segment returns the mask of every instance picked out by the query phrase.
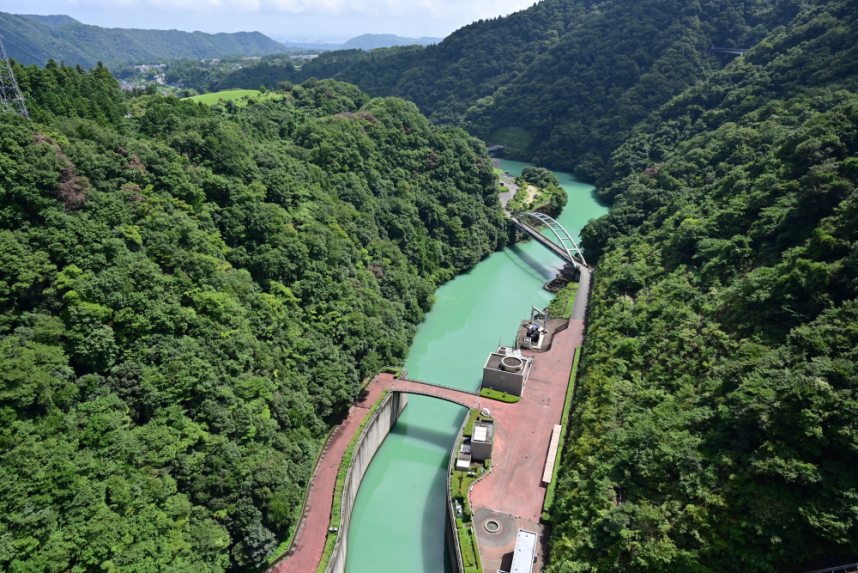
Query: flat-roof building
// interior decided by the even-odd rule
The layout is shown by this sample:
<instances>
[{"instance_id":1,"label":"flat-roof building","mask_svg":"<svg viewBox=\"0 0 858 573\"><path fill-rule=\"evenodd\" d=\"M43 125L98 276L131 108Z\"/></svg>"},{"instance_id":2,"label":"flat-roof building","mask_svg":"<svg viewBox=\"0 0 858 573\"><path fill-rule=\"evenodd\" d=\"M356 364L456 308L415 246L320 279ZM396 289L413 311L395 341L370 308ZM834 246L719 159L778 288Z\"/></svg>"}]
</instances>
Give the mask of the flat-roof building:
<instances>
[{"instance_id":1,"label":"flat-roof building","mask_svg":"<svg viewBox=\"0 0 858 573\"><path fill-rule=\"evenodd\" d=\"M539 534L519 528L511 567L509 572L498 571L498 573L532 573L535 557L538 535Z\"/></svg>"},{"instance_id":2,"label":"flat-roof building","mask_svg":"<svg viewBox=\"0 0 858 573\"><path fill-rule=\"evenodd\" d=\"M465 471L469 470L471 462L472 457L470 444L467 440L463 440L461 448L456 461L456 469L458 470Z\"/></svg>"},{"instance_id":3,"label":"flat-roof building","mask_svg":"<svg viewBox=\"0 0 858 573\"><path fill-rule=\"evenodd\" d=\"M520 397L522 396L532 359L523 356L520 350L504 347L500 347L498 351L490 354L484 367L482 387Z\"/></svg>"},{"instance_id":4,"label":"flat-roof building","mask_svg":"<svg viewBox=\"0 0 858 573\"><path fill-rule=\"evenodd\" d=\"M473 431L470 442L470 451L473 458L479 460L483 460L490 459L492 454L494 427L494 423L489 420L482 420L474 422Z\"/></svg>"}]
</instances>

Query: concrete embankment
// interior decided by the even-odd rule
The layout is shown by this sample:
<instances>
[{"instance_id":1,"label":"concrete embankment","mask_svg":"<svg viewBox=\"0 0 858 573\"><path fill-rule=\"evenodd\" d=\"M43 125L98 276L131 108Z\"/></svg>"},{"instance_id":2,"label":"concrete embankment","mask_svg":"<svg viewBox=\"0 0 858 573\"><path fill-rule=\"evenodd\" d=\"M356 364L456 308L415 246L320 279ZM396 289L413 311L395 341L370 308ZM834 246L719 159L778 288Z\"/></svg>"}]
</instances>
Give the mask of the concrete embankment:
<instances>
[{"instance_id":1,"label":"concrete embankment","mask_svg":"<svg viewBox=\"0 0 858 573\"><path fill-rule=\"evenodd\" d=\"M464 573L464 567L459 539L457 531L456 514L453 504L450 475L451 477L458 454L459 445L462 439L465 426L468 420L467 415L464 421L463 421L451 452L448 464L446 480L446 509L445 532L447 555L451 573Z\"/></svg>"},{"instance_id":2,"label":"concrete embankment","mask_svg":"<svg viewBox=\"0 0 858 573\"><path fill-rule=\"evenodd\" d=\"M355 500L362 480L373 458L394 425L407 404L407 395L399 392L390 392L383 401L365 427L353 453L352 464L346 476L342 499L341 520L338 538L329 563L325 573L344 573L346 565L348 531ZM341 500L334 500L335 504Z\"/></svg>"},{"instance_id":3,"label":"concrete embankment","mask_svg":"<svg viewBox=\"0 0 858 573\"><path fill-rule=\"evenodd\" d=\"M396 381L392 375L383 373L378 375L355 406L350 411L347 417L334 431L318 463L308 491L307 497L293 542L286 554L282 556L268 569L268 573L300 573L315 572L320 562L325 547L327 532L330 522L337 475L344 453L356 432L360 429L363 419L384 391L390 389Z\"/></svg>"}]
</instances>

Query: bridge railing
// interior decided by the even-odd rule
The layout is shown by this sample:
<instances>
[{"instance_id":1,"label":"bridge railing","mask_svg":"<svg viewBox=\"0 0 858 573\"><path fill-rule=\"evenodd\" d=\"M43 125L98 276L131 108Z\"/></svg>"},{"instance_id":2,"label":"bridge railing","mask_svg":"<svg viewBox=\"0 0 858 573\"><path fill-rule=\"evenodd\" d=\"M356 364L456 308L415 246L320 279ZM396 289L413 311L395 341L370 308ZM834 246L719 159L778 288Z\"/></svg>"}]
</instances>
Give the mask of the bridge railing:
<instances>
[{"instance_id":1,"label":"bridge railing","mask_svg":"<svg viewBox=\"0 0 858 573\"><path fill-rule=\"evenodd\" d=\"M850 564L813 571L807 573L853 573L858 571L858 563L853 563L855 564Z\"/></svg>"},{"instance_id":2,"label":"bridge railing","mask_svg":"<svg viewBox=\"0 0 858 573\"><path fill-rule=\"evenodd\" d=\"M546 215L538 213L523 213L512 217L513 224L521 230L551 250L566 262L575 266L582 265L587 266L582 253L574 240L565 228L552 218ZM541 233L538 228L524 221L525 216L533 218L548 227L560 243L553 241ZM573 254L572 249L563 242L570 242L577 255Z\"/></svg>"},{"instance_id":3,"label":"bridge railing","mask_svg":"<svg viewBox=\"0 0 858 573\"><path fill-rule=\"evenodd\" d=\"M452 387L436 383L403 377L399 379L406 382L412 382L440 388L464 393L471 395L478 396L480 391L473 391L460 388ZM396 391L395 386L392 391Z\"/></svg>"}]
</instances>

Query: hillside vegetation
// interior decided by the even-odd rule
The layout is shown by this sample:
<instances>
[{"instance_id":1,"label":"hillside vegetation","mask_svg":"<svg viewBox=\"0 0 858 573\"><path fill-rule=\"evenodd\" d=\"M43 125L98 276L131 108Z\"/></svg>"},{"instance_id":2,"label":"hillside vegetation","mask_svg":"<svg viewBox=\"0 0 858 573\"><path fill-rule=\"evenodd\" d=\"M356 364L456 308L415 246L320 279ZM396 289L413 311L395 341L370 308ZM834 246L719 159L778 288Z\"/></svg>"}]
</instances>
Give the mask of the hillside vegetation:
<instances>
[{"instance_id":1,"label":"hillside vegetation","mask_svg":"<svg viewBox=\"0 0 858 573\"><path fill-rule=\"evenodd\" d=\"M552 516L551 571L758 572L805 571L857 561L858 521L855 510L858 452L858 140L858 6L849 0L808 5L792 24L764 39L746 56L657 109L613 155L602 193L615 199L611 213L587 225L582 235L588 261L598 259L576 403Z\"/></svg>"},{"instance_id":2,"label":"hillside vegetation","mask_svg":"<svg viewBox=\"0 0 858 573\"><path fill-rule=\"evenodd\" d=\"M106 67L87 71L50 62L45 69L14 67L34 120L0 113L0 495L0 571L247 571L261 566L292 527L322 439L336 418L356 400L362 380L386 364L400 365L437 286L507 242L491 164L480 142L460 130L434 128L411 103L395 99L373 100L353 86L331 81L304 83L270 100L250 100L246 106L209 106L156 96L126 100Z\"/></svg>"},{"instance_id":3,"label":"hillside vegetation","mask_svg":"<svg viewBox=\"0 0 858 573\"><path fill-rule=\"evenodd\" d=\"M705 0L686 3L678 0L544 0L525 10L503 17L480 21L459 29L434 47L330 53L296 70L268 65L266 86L279 82L331 77L357 85L374 96L398 96L412 101L435 122L460 126L492 144L504 144L510 127L524 134L525 147L509 150L506 156L576 173L577 177L594 182L602 176L611 152L631 134L633 126L670 99L722 67L734 56L707 54L708 45L750 47L793 18L802 4L796 0ZM261 76L249 68L222 78L216 89L259 87Z\"/></svg>"},{"instance_id":4,"label":"hillside vegetation","mask_svg":"<svg viewBox=\"0 0 858 573\"><path fill-rule=\"evenodd\" d=\"M153 30L108 28L86 25L64 16L25 16L0 12L0 24L7 53L23 65L35 64L42 66L50 59L88 68L94 67L98 61L107 62L150 61L172 57L208 58L226 55L255 55L281 53L287 50L285 46L257 32L209 34L198 32L189 33L176 30Z\"/></svg>"}]
</instances>

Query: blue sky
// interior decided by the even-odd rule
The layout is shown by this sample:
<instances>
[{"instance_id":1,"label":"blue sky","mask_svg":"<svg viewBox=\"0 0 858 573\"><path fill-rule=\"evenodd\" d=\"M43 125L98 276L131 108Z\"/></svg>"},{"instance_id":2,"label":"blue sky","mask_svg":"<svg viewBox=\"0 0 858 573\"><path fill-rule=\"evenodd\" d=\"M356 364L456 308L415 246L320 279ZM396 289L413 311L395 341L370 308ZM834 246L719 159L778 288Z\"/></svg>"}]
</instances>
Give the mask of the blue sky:
<instances>
[{"instance_id":1,"label":"blue sky","mask_svg":"<svg viewBox=\"0 0 858 573\"><path fill-rule=\"evenodd\" d=\"M430 36L444 37L456 29L475 20L509 14L533 4L535 0L2 0L0 10L13 13L40 14L68 14L84 23L108 27L170 29L211 32L258 31L277 37L310 38L348 38L365 33L389 33L410 37Z\"/></svg>"}]
</instances>

